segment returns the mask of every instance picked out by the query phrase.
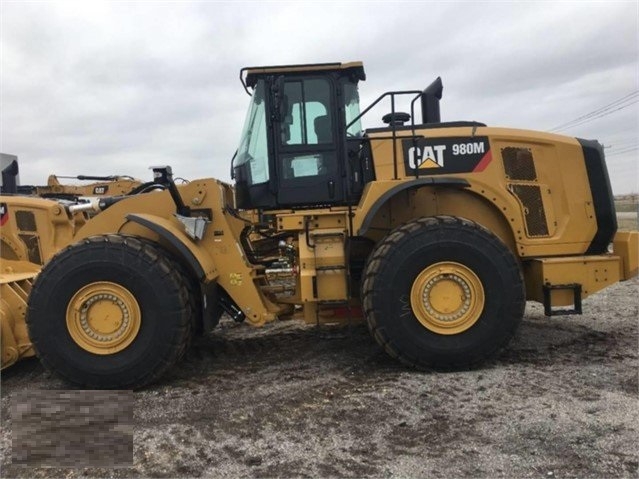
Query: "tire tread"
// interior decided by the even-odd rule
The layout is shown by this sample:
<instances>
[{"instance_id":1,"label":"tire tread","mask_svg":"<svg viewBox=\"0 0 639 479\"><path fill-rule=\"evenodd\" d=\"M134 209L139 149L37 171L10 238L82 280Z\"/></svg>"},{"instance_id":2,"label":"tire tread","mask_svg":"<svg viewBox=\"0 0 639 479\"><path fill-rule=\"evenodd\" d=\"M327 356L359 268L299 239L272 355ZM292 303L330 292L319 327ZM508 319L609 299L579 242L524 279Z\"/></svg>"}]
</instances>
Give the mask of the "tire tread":
<instances>
[{"instance_id":1,"label":"tire tread","mask_svg":"<svg viewBox=\"0 0 639 479\"><path fill-rule=\"evenodd\" d=\"M190 341L192 326L192 309L187 281L179 266L158 246L137 237L117 234L109 234L86 238L61 250L45 267L36 279L33 285L26 321L36 354L46 369L57 374L70 382L87 387L110 388L131 388L138 389L156 381L169 369L181 359ZM112 244L133 251L141 261L150 267L155 266L177 286L182 307L178 322L174 326L175 332L169 345L168 352L158 363L156 367L139 375L125 379L101 378L94 380L85 379L81 380L55 368L46 355L41 354L43 343L48 339L38 334L38 324L33 318L32 304L38 304L43 296L48 295L41 285L55 281L60 269L73 265L76 250L87 248L97 248L107 244Z\"/></svg>"},{"instance_id":2,"label":"tire tread","mask_svg":"<svg viewBox=\"0 0 639 479\"><path fill-rule=\"evenodd\" d=\"M418 369L433 369L432 365L425 363L417 357L412 357L401 351L392 341L379 320L373 304L374 291L374 278L385 263L391 261L393 253L403 239L423 228L431 228L436 230L461 228L476 236L477 240L485 242L487 239L497 245L504 256L512 256L510 250L504 246L499 239L483 226L468 219L450 216L435 216L431 217L422 217L406 223L400 226L386 236L372 252L365 268L362 282L361 293L363 308L369 330L376 341L384 350L389 355L410 367ZM471 369L476 367L486 359L483 357L475 360L460 359L446 363L438 363L435 368L443 370L464 369ZM517 299L516 303L512 309L523 311L525 303L525 295L521 294ZM484 356L492 356L502 348L505 344L496 343L492 349ZM517 262L509 259L512 269L511 273L521 276L521 272L517 266ZM508 338L512 336L517 328L519 322L511 322L512 328L507 334Z\"/></svg>"}]
</instances>

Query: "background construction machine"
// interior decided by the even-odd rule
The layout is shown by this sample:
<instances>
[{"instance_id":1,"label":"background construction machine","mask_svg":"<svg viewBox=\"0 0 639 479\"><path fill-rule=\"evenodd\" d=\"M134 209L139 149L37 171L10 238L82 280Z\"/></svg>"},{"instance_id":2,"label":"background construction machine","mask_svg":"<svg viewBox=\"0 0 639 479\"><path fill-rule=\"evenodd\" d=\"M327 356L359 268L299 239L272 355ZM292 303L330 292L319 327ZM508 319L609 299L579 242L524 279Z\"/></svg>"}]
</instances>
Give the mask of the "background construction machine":
<instances>
[{"instance_id":1,"label":"background construction machine","mask_svg":"<svg viewBox=\"0 0 639 479\"><path fill-rule=\"evenodd\" d=\"M37 186L28 185L17 187L17 193L22 194L39 196L45 198L49 198L75 200L84 197L91 197L124 195L138 192L138 188L143 187L143 182L129 176L112 175L106 176L91 176L87 175L65 176L50 175L47 180L47 185ZM79 184L62 184L59 179L68 179L82 181L91 181L91 183Z\"/></svg>"},{"instance_id":2,"label":"background construction machine","mask_svg":"<svg viewBox=\"0 0 639 479\"><path fill-rule=\"evenodd\" d=\"M39 271L42 265L61 249L72 242L75 233L88 219L82 211L91 205L62 200L55 200L23 195L0 196L0 319L1 333L0 367L3 369L15 363L18 359L35 355L28 336L25 318L28 297L33 279Z\"/></svg>"},{"instance_id":3,"label":"background construction machine","mask_svg":"<svg viewBox=\"0 0 639 479\"><path fill-rule=\"evenodd\" d=\"M15 194L37 196L45 198L60 199L72 201L76 201L81 198L92 197L113 196L140 193L151 184L146 184L130 176L121 175L95 176L86 175L68 176L49 175L46 185L20 185L18 156L0 153L0 194ZM61 183L59 179L76 180L82 182L90 181L92 183L66 184Z\"/></svg>"},{"instance_id":4,"label":"background construction machine","mask_svg":"<svg viewBox=\"0 0 639 479\"><path fill-rule=\"evenodd\" d=\"M304 65L242 68L240 75L244 88L252 97L240 144L232 165L235 187L210 178L175 186L170 167L154 167L154 181L167 191L114 198L98 207L104 211L73 230L73 242L45 264L29 295L27 318L31 338L43 364L73 382L91 387L136 388L156 380L181 357L193 332L214 328L223 312L258 327L281 316L301 316L308 322L336 322L360 310L376 340L387 352L407 365L423 368L466 368L491 357L510 340L522 318L526 299L542 302L548 315L580 313L582 298L637 273L637 233L617 233L614 205L602 148L597 142L538 132L490 127L474 121L441 122L438 108L443 89L439 78L423 91L387 92L360 114L358 83L366 78L362 63ZM382 118L386 126L361 131L361 117L386 99L391 111ZM408 98L410 113L395 111L399 98ZM421 106L421 123L414 113Z\"/></svg>"}]
</instances>

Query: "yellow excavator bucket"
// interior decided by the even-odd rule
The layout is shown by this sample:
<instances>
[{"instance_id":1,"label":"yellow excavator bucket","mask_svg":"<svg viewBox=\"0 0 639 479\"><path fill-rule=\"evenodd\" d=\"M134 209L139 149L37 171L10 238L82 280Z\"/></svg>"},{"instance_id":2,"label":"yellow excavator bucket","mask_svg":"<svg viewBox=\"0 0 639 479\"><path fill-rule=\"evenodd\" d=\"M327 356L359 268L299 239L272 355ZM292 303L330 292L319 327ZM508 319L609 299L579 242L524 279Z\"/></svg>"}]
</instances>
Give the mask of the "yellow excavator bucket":
<instances>
[{"instance_id":1,"label":"yellow excavator bucket","mask_svg":"<svg viewBox=\"0 0 639 479\"><path fill-rule=\"evenodd\" d=\"M28 333L25 318L27 306L27 299L30 293L32 282L41 267L30 262L1 259L0 268L0 323L1 357L0 370L10 366L20 359L35 355Z\"/></svg>"}]
</instances>

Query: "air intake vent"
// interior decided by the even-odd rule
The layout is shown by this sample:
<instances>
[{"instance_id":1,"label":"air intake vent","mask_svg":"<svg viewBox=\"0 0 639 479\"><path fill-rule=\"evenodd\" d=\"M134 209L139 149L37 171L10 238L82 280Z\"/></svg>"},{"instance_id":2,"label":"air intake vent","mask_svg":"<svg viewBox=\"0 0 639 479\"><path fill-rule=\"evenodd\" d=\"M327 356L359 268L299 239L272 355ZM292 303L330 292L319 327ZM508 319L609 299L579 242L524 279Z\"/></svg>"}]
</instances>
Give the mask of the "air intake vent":
<instances>
[{"instance_id":1,"label":"air intake vent","mask_svg":"<svg viewBox=\"0 0 639 479\"><path fill-rule=\"evenodd\" d=\"M506 175L509 179L517 181L537 181L537 177L533 159L532 152L526 148L506 147L501 150L504 167Z\"/></svg>"},{"instance_id":2,"label":"air intake vent","mask_svg":"<svg viewBox=\"0 0 639 479\"><path fill-rule=\"evenodd\" d=\"M549 236L549 234L543 202L541 194L541 190L539 186L534 185L510 184L511 190L519 199L524 208L527 233L529 237Z\"/></svg>"},{"instance_id":3,"label":"air intake vent","mask_svg":"<svg viewBox=\"0 0 639 479\"><path fill-rule=\"evenodd\" d=\"M37 264L43 264L42 257L40 251L40 244L38 236L34 234L19 234L19 238L20 238L27 248L28 256L30 262Z\"/></svg>"},{"instance_id":4,"label":"air intake vent","mask_svg":"<svg viewBox=\"0 0 639 479\"><path fill-rule=\"evenodd\" d=\"M35 232L37 231L36 226L35 216L33 212L24 210L18 210L15 214L18 230L22 231Z\"/></svg>"}]
</instances>

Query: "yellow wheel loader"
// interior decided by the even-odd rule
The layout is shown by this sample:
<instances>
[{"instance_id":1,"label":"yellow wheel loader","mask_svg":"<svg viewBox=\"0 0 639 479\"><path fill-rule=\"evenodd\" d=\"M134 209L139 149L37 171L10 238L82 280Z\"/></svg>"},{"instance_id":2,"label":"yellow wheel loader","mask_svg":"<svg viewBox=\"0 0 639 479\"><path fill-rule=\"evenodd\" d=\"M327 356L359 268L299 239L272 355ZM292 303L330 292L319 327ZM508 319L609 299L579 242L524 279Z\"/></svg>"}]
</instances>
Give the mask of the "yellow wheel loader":
<instances>
[{"instance_id":1,"label":"yellow wheel loader","mask_svg":"<svg viewBox=\"0 0 639 479\"><path fill-rule=\"evenodd\" d=\"M238 150L231 163L234 186L209 178L176 186L170 167L153 167L154 181L165 191L114 198L97 205L103 212L74 229L73 242L50 259L37 277L28 300L27 322L32 343L43 364L73 383L100 388L137 388L156 380L182 356L192 334L214 328L223 313L257 327L283 317L299 317L310 323L340 322L359 310L378 344L408 367L452 369L472 367L492 356L508 343L522 320L526 300L542 302L548 315L581 313L582 299L601 289L637 274L637 232L618 234L613 199L601 144L594 141L523 130L490 127L474 121L441 122L439 108L443 87L439 78L424 90L387 92L361 112L357 84L365 79L363 64L357 62L244 68L239 76L251 99ZM388 106L380 127L362 131L361 118L375 106ZM407 112L396 111L401 99L407 99Z\"/></svg>"},{"instance_id":2,"label":"yellow wheel loader","mask_svg":"<svg viewBox=\"0 0 639 479\"><path fill-rule=\"evenodd\" d=\"M85 175L69 176L49 175L46 185L21 185L19 179L19 173L18 156L0 153L0 194L4 195L11 194L16 194L74 201L84 197L92 197L113 196L131 194L136 194L143 191L151 185L151 183L146 184L130 176L117 175L101 176L93 176ZM91 181L91 183L69 184L62 184L59 179L66 179L77 180L81 182Z\"/></svg>"},{"instance_id":3,"label":"yellow wheel loader","mask_svg":"<svg viewBox=\"0 0 639 479\"><path fill-rule=\"evenodd\" d=\"M119 195L134 194L145 186L142 182L129 176L109 175L111 176L91 176L87 175L65 176L49 175L46 186L17 186L17 192L20 194L35 195L45 198L49 198L73 200L84 197L115 196ZM91 183L86 184L62 184L59 179L69 179L83 181L91 181Z\"/></svg>"},{"instance_id":4,"label":"yellow wheel loader","mask_svg":"<svg viewBox=\"0 0 639 479\"><path fill-rule=\"evenodd\" d=\"M62 200L53 200L21 195L1 195L0 200L0 321L1 333L0 368L4 369L22 358L34 355L34 351L28 336L25 318L28 297L33 280L43 264L62 248L73 242L74 234L87 220L82 210L93 206Z\"/></svg>"},{"instance_id":5,"label":"yellow wheel loader","mask_svg":"<svg viewBox=\"0 0 639 479\"><path fill-rule=\"evenodd\" d=\"M130 176L113 175L107 176L91 176L87 175L67 176L49 175L46 185L35 186L31 185L21 185L19 179L18 156L0 153L0 195L15 194L35 196L46 198L62 199L74 201L82 197L114 196L137 193L145 189L148 185ZM59 179L66 179L77 180L82 182L91 181L91 183L69 184L62 184Z\"/></svg>"},{"instance_id":6,"label":"yellow wheel loader","mask_svg":"<svg viewBox=\"0 0 639 479\"><path fill-rule=\"evenodd\" d=\"M1 367L4 368L15 363L18 359L34 356L35 352L29 338L25 318L28 296L30 292L33 279L39 270L39 266L29 262L9 260L3 258L0 267L0 332L1 348L0 353Z\"/></svg>"}]
</instances>

